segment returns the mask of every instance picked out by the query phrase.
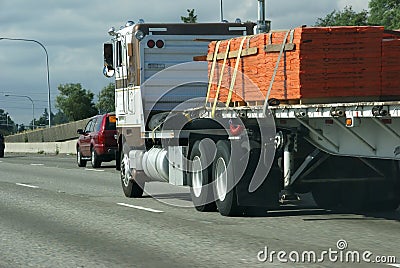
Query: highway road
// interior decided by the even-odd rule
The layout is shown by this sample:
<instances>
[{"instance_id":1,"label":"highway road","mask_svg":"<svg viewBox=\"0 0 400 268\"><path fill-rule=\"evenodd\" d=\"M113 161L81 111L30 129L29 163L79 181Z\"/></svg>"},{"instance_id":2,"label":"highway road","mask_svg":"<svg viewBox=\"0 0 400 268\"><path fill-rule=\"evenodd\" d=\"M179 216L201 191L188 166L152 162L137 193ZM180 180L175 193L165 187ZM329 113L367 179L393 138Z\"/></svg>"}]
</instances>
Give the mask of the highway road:
<instances>
[{"instance_id":1,"label":"highway road","mask_svg":"<svg viewBox=\"0 0 400 268\"><path fill-rule=\"evenodd\" d=\"M138 199L128 199L123 196L118 172L114 170L113 162L104 164L100 169L77 168L74 155L30 155L12 154L0 159L0 267L199 267L400 267L400 211L381 213L357 214L341 214L318 209L307 195L300 203L287 205L276 211L271 211L264 217L241 217L235 218L223 217L216 213L201 213L193 210L187 187L176 187L161 183L146 184L146 197ZM392 256L397 258L397 264L377 264L381 260L394 262ZM361 263L354 263L358 255Z\"/></svg>"}]
</instances>

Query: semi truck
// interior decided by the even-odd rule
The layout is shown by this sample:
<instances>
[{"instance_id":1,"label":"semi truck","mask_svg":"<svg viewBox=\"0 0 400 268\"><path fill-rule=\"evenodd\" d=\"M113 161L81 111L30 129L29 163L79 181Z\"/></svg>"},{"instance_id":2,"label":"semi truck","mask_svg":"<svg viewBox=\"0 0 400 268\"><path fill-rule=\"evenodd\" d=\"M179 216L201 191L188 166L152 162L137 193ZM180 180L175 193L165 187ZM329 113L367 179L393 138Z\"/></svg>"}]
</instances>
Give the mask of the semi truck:
<instances>
[{"instance_id":1,"label":"semi truck","mask_svg":"<svg viewBox=\"0 0 400 268\"><path fill-rule=\"evenodd\" d=\"M104 43L104 76L115 78L115 101L118 135L117 168L120 172L122 189L127 198L142 197L145 184L154 181L163 181L174 185L189 186L194 207L200 212L217 211L225 217L264 212L278 207L287 200L298 200L298 194L311 193L317 205L323 208L344 211L383 210L396 210L400 203L400 98L385 100L342 98L344 99L293 102L270 98L274 80L266 81L268 90L262 94L263 101L245 102L233 101L230 89L235 85L235 78L248 79L230 59L238 59L255 53L246 43L253 34L253 28L259 33L270 31L270 22L265 20L264 1L259 1L258 23L188 23L145 23L142 19L135 23L130 21L118 30L110 28L111 41ZM225 48L226 53L218 53L218 46L222 46L221 42L214 42L215 53L210 52L210 41L229 40L238 37L242 38L239 46L231 50ZM277 67L284 56L285 50L294 49L289 42L270 46L277 56ZM217 69L222 73L229 73L231 78L224 86L222 76L213 75ZM228 91L225 101L220 101L217 96L225 87ZM214 86L216 92L212 95L210 89ZM292 34L288 30L285 40ZM218 64L218 59L224 63Z\"/></svg>"}]
</instances>

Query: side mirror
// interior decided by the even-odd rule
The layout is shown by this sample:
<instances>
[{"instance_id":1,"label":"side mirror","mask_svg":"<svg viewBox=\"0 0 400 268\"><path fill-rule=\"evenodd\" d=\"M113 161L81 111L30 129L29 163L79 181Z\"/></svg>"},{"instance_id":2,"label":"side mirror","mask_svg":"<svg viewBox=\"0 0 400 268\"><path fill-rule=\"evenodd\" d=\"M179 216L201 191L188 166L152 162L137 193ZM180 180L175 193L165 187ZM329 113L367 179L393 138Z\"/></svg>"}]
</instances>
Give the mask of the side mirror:
<instances>
[{"instance_id":1,"label":"side mirror","mask_svg":"<svg viewBox=\"0 0 400 268\"><path fill-rule=\"evenodd\" d=\"M82 135L83 133L84 135L84 130L83 129L79 129L78 128L77 133Z\"/></svg>"},{"instance_id":2,"label":"side mirror","mask_svg":"<svg viewBox=\"0 0 400 268\"><path fill-rule=\"evenodd\" d=\"M103 75L107 77L108 78L113 77L115 73L115 70L114 69L110 69L110 67L108 66L104 66L103 71Z\"/></svg>"},{"instance_id":3,"label":"side mirror","mask_svg":"<svg viewBox=\"0 0 400 268\"><path fill-rule=\"evenodd\" d=\"M103 50L104 62L104 66L103 73L106 77L110 77L114 76L115 70L114 71L113 49L113 45L110 43L104 43Z\"/></svg>"}]
</instances>

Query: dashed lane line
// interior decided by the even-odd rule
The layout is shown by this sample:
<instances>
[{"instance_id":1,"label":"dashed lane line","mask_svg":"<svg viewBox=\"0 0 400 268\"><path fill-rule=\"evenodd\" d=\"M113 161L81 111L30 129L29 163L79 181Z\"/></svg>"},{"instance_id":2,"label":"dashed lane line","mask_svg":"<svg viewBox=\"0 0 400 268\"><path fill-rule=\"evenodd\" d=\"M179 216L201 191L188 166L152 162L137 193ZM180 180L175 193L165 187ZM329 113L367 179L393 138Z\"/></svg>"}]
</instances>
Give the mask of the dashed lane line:
<instances>
[{"instance_id":1,"label":"dashed lane line","mask_svg":"<svg viewBox=\"0 0 400 268\"><path fill-rule=\"evenodd\" d=\"M36 189L40 187L32 185L31 185L20 183L16 183L16 185L25 187L32 188Z\"/></svg>"},{"instance_id":2,"label":"dashed lane line","mask_svg":"<svg viewBox=\"0 0 400 268\"><path fill-rule=\"evenodd\" d=\"M32 163L29 165L34 166L44 166L44 164L38 164Z\"/></svg>"},{"instance_id":3,"label":"dashed lane line","mask_svg":"<svg viewBox=\"0 0 400 268\"><path fill-rule=\"evenodd\" d=\"M86 168L85 169L85 170L90 171L100 172L104 172L105 170L96 169Z\"/></svg>"},{"instance_id":4,"label":"dashed lane line","mask_svg":"<svg viewBox=\"0 0 400 268\"><path fill-rule=\"evenodd\" d=\"M140 206L138 206L122 203L117 203L118 205L131 208L142 210L155 213L162 213L165 211L155 210L157 209L148 208Z\"/></svg>"}]
</instances>

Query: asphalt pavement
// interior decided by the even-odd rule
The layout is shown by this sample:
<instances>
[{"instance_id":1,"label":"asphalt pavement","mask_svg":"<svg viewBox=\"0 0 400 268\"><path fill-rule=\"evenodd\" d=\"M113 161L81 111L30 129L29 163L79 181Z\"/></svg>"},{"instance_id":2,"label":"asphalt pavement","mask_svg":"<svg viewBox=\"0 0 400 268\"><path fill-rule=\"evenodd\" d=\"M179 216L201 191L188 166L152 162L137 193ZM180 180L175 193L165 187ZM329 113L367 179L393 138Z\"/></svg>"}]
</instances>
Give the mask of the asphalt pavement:
<instances>
[{"instance_id":1,"label":"asphalt pavement","mask_svg":"<svg viewBox=\"0 0 400 268\"><path fill-rule=\"evenodd\" d=\"M115 169L115 162L105 163L99 169L85 168L78 168L73 155L8 154L0 160L0 267L237 267L400 267L400 211L362 214L347 214L335 213L317 208L310 197L305 195L300 203L284 205L280 210L271 211L264 217L223 217L218 213L199 213L192 207L188 188L172 186L165 183L152 183L145 185L146 196L138 199L125 198L121 188L119 174ZM393 262L396 257L396 264L378 263L383 261Z\"/></svg>"}]
</instances>

